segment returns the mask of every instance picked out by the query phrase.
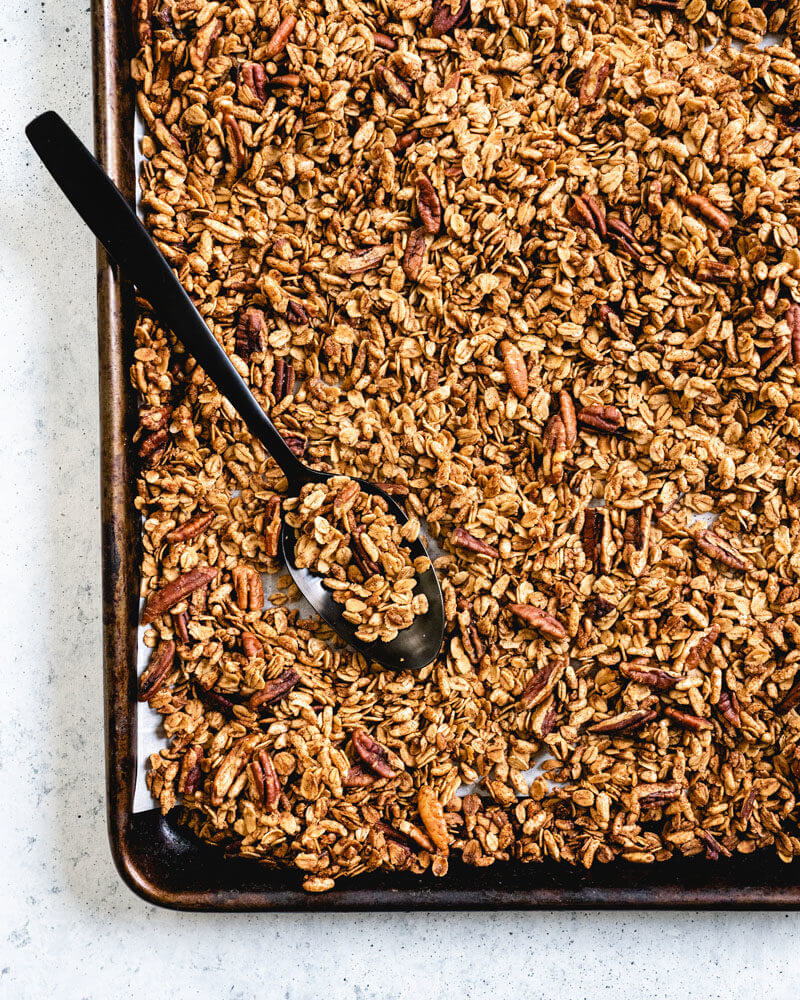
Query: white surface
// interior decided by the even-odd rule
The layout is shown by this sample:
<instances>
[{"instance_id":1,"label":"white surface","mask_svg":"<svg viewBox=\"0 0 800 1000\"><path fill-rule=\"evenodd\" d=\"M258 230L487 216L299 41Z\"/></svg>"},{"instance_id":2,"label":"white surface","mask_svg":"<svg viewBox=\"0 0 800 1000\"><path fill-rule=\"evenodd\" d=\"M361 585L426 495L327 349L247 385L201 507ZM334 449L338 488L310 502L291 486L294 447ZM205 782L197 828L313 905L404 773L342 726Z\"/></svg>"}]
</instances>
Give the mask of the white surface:
<instances>
[{"instance_id":1,"label":"white surface","mask_svg":"<svg viewBox=\"0 0 800 1000\"><path fill-rule=\"evenodd\" d=\"M86 140L91 139L89 0L5 0L0 35L0 128L4 160L0 193L0 292L2 332L0 416L0 571L2 575L0 685L0 783L5 799L0 818L0 999L160 998L226 1000L255 997L307 1000L438 998L661 998L794 998L800 967L800 916L784 914L470 914L458 915L232 916L173 914L144 905L120 883L107 850L104 816L100 639L97 392L93 245L26 147L22 126L35 113L51 105L64 114Z\"/></svg>"}]
</instances>

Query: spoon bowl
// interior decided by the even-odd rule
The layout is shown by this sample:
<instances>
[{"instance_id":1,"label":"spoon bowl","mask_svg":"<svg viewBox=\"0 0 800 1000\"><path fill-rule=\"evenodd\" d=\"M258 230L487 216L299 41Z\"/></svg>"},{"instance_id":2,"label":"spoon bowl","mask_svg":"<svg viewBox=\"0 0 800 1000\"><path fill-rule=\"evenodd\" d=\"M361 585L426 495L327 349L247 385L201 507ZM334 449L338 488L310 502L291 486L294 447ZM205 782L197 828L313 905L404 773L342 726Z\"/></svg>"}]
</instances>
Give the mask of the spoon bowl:
<instances>
[{"instance_id":1,"label":"spoon bowl","mask_svg":"<svg viewBox=\"0 0 800 1000\"><path fill-rule=\"evenodd\" d=\"M191 353L222 395L228 399L254 436L260 440L286 476L289 497L298 496L304 484L328 480L333 474L311 469L297 459L234 366L132 208L96 160L61 118L52 111L42 114L27 126L26 133L32 146L72 205L124 274L149 302L155 315ZM418 591L428 598L429 609L389 643L366 643L356 637L354 626L343 617L343 610L322 583L322 577L295 564L295 533L282 521L281 546L288 569L299 590L330 627L350 645L371 660L393 669L420 669L436 658L444 637L444 604L433 566L418 577ZM375 484L358 480L363 491L382 496L401 525L409 519L400 506ZM414 557L428 554L419 540L409 545Z\"/></svg>"},{"instance_id":2,"label":"spoon bowl","mask_svg":"<svg viewBox=\"0 0 800 1000\"><path fill-rule=\"evenodd\" d=\"M349 645L370 660L394 670L418 670L430 663L439 653L443 640L445 625L443 599L437 576L431 564L423 574L418 574L415 594L424 594L428 601L428 609L424 614L417 616L409 627L403 630L390 642L365 642L356 635L357 627L342 617L342 606L334 601L332 592L324 586L322 576L305 567L298 567L295 560L296 532L283 520L280 541L282 554L289 572L298 588L320 617ZM387 503L390 512L402 526L410 519L401 506L383 490L368 481L355 479L363 492L382 497ZM419 540L407 544L413 558L429 557L424 544Z\"/></svg>"}]
</instances>

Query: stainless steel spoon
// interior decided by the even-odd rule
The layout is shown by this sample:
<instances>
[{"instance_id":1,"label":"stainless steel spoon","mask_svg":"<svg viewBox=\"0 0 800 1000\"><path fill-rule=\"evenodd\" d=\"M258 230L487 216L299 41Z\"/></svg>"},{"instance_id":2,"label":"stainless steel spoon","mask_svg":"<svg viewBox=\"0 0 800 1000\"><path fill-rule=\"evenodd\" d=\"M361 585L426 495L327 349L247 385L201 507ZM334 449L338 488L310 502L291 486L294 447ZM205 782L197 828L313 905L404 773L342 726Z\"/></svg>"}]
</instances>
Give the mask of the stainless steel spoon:
<instances>
[{"instance_id":1,"label":"stainless steel spoon","mask_svg":"<svg viewBox=\"0 0 800 1000\"><path fill-rule=\"evenodd\" d=\"M308 468L295 457L227 356L133 210L93 156L61 118L53 111L44 113L29 124L25 131L31 144L74 208L117 265L150 303L157 317L175 334L269 452L286 476L289 496L297 496L304 484L324 481L333 475ZM356 637L354 626L342 617L342 609L322 583L322 578L294 563L295 533L283 520L280 543L286 564L299 590L319 614L349 645L385 667L418 670L430 663L439 652L444 637L444 608L440 587L433 566L418 577L417 591L428 598L428 611L389 643L366 643ZM409 518L400 506L380 488L364 480L357 480L363 491L383 497L391 512L402 525ZM419 540L410 546L414 559L428 554Z\"/></svg>"}]
</instances>

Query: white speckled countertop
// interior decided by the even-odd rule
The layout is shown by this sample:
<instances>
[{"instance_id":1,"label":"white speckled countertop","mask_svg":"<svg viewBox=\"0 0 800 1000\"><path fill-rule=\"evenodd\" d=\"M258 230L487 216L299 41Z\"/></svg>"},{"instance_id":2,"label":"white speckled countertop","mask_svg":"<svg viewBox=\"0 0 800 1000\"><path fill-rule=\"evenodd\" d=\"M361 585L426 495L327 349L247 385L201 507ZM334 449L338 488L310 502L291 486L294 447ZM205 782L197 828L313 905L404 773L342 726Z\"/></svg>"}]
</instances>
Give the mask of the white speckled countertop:
<instances>
[{"instance_id":1,"label":"white speckled countertop","mask_svg":"<svg viewBox=\"0 0 800 1000\"><path fill-rule=\"evenodd\" d=\"M86 141L92 140L89 0L5 0L0 31L0 129L4 162L0 192L0 302L3 346L0 415L2 630L4 652L0 661L0 783L5 799L0 820L3 874L0 880L0 997L18 1000L101 998L246 998L398 1000L437 997L679 998L795 997L800 966L800 914L594 914L590 913L358 915L190 915L160 911L136 899L117 877L107 846L104 811L100 634L100 558L97 390L93 244L28 149L22 131L29 117L50 106L63 113Z\"/></svg>"}]
</instances>

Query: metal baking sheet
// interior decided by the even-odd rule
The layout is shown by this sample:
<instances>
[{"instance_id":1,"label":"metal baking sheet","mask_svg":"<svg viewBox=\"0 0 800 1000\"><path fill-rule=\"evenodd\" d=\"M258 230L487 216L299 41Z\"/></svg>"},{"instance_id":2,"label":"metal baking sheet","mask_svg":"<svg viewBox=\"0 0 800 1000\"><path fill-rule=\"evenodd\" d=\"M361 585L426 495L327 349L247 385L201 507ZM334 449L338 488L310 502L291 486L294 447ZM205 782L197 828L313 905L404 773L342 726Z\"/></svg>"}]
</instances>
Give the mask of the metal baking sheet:
<instances>
[{"instance_id":1,"label":"metal baking sheet","mask_svg":"<svg viewBox=\"0 0 800 1000\"><path fill-rule=\"evenodd\" d=\"M105 716L108 829L112 854L121 876L131 889L150 902L177 909L223 911L315 910L319 911L580 908L800 908L800 864L786 865L770 853L710 863L697 858L641 866L618 862L587 871L553 861L527 865L508 863L480 869L454 862L445 879L381 872L339 882L333 891L318 896L301 890L301 872L271 869L250 860L233 859L185 834L172 815L164 817L143 798L137 798L138 736L136 692L140 525L133 503L135 488L135 450L131 444L137 400L127 378L133 351L135 304L131 287L119 278L101 250L98 256L98 333L100 373ZM131 45L127 0L93 0L96 152L107 171L132 202L135 196L135 132L134 95L128 71ZM153 734L142 733L142 747L150 744Z\"/></svg>"}]
</instances>

